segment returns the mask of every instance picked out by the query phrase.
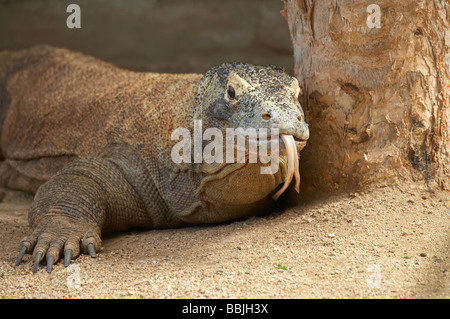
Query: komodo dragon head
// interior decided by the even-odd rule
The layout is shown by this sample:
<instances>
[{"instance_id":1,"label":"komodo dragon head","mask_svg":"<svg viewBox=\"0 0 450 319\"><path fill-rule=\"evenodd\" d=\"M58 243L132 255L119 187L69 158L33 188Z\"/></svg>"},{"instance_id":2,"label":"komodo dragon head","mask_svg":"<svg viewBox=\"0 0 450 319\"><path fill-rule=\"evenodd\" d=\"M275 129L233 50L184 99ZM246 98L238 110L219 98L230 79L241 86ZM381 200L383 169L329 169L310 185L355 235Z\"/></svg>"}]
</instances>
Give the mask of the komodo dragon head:
<instances>
[{"instance_id":1,"label":"komodo dragon head","mask_svg":"<svg viewBox=\"0 0 450 319\"><path fill-rule=\"evenodd\" d=\"M279 167L274 174L261 174L261 162L253 163L248 162L249 153L246 152L247 161L243 163L202 163L198 165L198 170L204 174L197 195L206 201L220 205L248 205L268 197L271 193L275 201L287 187L295 176L297 192L299 187L298 160L298 153L304 148L309 137L309 130L304 118L304 114L298 99L300 91L297 79L286 74L282 69L272 66L258 66L241 63L225 63L209 70L201 80L198 89L196 108L193 115L194 120L201 120L203 130L210 128L219 129L227 137L227 128L241 129L278 129L279 134L276 138L279 143ZM259 145L268 143L273 135L268 130L268 138L248 138L247 142L255 142ZM277 188L284 181L283 187L273 194ZM227 151L223 150L224 158Z\"/></svg>"}]
</instances>

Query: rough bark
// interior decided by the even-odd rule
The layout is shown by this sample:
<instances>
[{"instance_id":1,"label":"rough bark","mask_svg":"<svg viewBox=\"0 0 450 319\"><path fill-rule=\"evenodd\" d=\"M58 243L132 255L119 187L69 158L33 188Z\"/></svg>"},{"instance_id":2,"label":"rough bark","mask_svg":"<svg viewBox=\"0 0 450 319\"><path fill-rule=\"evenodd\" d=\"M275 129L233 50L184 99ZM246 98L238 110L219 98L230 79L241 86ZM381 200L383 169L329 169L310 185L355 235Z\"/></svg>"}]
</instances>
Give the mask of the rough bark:
<instances>
[{"instance_id":1,"label":"rough bark","mask_svg":"<svg viewBox=\"0 0 450 319\"><path fill-rule=\"evenodd\" d=\"M285 0L285 9L281 12L287 19L294 48L295 72L304 93L301 101L310 127L311 137L302 155L301 164L302 179L307 191L326 191L371 185L402 183L410 180L426 184L431 189L450 189L450 143L449 139L450 67L450 5L448 0L364 1L345 0L327 1L301 0ZM373 27L373 12L367 9L372 3L380 7L380 28Z\"/></svg>"}]
</instances>

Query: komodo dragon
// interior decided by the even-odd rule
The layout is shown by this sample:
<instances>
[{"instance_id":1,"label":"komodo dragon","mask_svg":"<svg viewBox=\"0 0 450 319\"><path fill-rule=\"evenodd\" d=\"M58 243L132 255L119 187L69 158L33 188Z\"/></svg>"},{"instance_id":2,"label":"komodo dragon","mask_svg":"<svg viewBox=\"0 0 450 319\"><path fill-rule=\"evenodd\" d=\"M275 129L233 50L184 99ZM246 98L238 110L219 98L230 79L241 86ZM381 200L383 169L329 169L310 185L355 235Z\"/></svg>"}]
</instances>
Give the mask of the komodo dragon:
<instances>
[{"instance_id":1,"label":"komodo dragon","mask_svg":"<svg viewBox=\"0 0 450 319\"><path fill-rule=\"evenodd\" d=\"M305 146L309 131L298 99L299 89L297 80L275 66L258 66L241 63L226 63L210 69L205 75L141 73L124 70L83 54L46 46L38 46L28 50L0 52L0 121L1 143L0 186L37 193L27 215L33 233L22 240L16 265L20 264L25 254L32 253L33 272L37 271L41 262L46 261L47 272L51 272L54 263L63 258L65 267L80 253L95 255L101 250L101 233L133 228L171 228L203 223L217 223L253 215L272 202L274 193L280 194L280 185L290 183L294 172L298 189L298 152ZM177 128L184 127L192 132L194 119L201 119L203 128L214 127L223 131L227 128L278 128L280 137L279 169L273 174L260 174L261 161L240 163L174 163L170 152L176 143L171 134ZM270 141L271 135L264 140L257 140L257 144Z\"/></svg>"}]
</instances>

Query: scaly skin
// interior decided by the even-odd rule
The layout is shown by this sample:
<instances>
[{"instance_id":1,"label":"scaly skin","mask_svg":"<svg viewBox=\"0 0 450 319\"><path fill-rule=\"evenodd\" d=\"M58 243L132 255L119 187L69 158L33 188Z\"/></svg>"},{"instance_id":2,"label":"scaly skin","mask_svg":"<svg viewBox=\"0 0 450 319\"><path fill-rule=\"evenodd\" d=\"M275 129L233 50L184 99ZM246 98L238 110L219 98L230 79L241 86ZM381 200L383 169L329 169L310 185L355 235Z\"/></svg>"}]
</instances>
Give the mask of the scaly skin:
<instances>
[{"instance_id":1,"label":"scaly skin","mask_svg":"<svg viewBox=\"0 0 450 319\"><path fill-rule=\"evenodd\" d=\"M298 81L277 68L270 66L255 66L241 63L225 64L213 68L204 75L192 74L163 74L131 72L82 54L44 46L12 52L0 52L0 87L1 141L0 186L37 193L29 212L29 223L33 230L32 234L23 240L16 264L20 264L25 253L32 253L34 273L45 258L50 273L54 263L63 257L65 265L82 252L94 256L101 248L101 235L106 232L133 228L160 228L177 227L200 223L216 223L257 214L273 202L270 196L283 182L286 172L286 154L280 154L280 169L274 174L259 174L261 163L174 163L171 158L171 149L178 141L170 139L175 128L188 128L192 133L194 120L202 119L203 129L214 126L224 132L228 128L279 128L281 134L293 135L298 140L298 152L304 146L309 134L298 99Z\"/></svg>"}]
</instances>

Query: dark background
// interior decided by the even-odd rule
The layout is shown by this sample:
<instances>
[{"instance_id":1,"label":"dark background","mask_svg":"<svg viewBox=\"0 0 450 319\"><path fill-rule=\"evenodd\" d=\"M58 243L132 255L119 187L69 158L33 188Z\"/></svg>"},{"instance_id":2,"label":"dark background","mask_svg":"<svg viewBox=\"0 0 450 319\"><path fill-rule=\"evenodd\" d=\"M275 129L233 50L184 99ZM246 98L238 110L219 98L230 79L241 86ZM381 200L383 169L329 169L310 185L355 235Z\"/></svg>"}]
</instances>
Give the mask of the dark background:
<instances>
[{"instance_id":1,"label":"dark background","mask_svg":"<svg viewBox=\"0 0 450 319\"><path fill-rule=\"evenodd\" d=\"M84 52L127 69L143 71L174 72L192 72L203 73L214 65L226 62L239 61L256 64L274 64L285 68L288 73L293 74L293 64L292 47L287 23L280 13L284 3L279 0L68 0L0 0L0 50L28 48L38 44L47 44ZM66 25L66 19L70 14L65 11L70 2L81 6L81 29L69 29Z\"/></svg>"}]
</instances>

